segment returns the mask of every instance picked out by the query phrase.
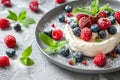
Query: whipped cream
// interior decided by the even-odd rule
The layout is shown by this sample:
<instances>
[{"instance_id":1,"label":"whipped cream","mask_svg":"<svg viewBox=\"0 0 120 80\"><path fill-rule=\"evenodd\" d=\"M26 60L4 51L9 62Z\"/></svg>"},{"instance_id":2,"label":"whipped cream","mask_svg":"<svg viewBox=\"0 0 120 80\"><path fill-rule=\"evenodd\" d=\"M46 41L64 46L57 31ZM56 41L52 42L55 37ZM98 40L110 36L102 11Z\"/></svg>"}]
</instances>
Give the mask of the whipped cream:
<instances>
[{"instance_id":1,"label":"whipped cream","mask_svg":"<svg viewBox=\"0 0 120 80\"><path fill-rule=\"evenodd\" d=\"M79 37L74 36L73 32L72 31L72 30L68 24L65 26L64 33L66 39L69 43L69 45L73 51L79 51L83 53L83 55L91 57L93 57L100 53L107 54L109 52L111 52L120 41L120 27L118 23L115 23L114 25L117 29L117 33L113 35L111 35L107 33L107 35L105 39L102 40L104 41L97 43L99 42L95 42L95 40L94 40L97 35L96 33L92 33L92 37L90 41L87 42L83 40Z\"/></svg>"}]
</instances>

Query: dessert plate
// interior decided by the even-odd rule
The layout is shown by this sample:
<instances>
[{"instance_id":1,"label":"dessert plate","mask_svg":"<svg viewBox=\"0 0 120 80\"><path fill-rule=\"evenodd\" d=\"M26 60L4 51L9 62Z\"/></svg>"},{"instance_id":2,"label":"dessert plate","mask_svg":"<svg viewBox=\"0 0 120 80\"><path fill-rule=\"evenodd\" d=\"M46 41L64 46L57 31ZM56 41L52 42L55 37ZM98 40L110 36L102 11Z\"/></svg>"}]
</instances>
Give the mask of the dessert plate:
<instances>
[{"instance_id":1,"label":"dessert plate","mask_svg":"<svg viewBox=\"0 0 120 80\"><path fill-rule=\"evenodd\" d=\"M79 1L75 1L64 4L53 9L43 16L38 23L38 24L35 31L36 40L39 47L43 54L52 62L61 67L75 72L86 73L92 74L99 73L108 73L118 71L120 70L120 57L118 54L118 58L117 58L113 60L112 61L109 57L107 60L107 64L104 67L100 68L94 65L93 63L93 59L89 58L86 57L86 59L88 63L88 65L84 65L80 63L76 64L72 66L68 64L68 60L72 57L70 55L68 58L62 57L62 56L58 54L59 55L50 55L43 51L44 48L46 47L39 38L39 33L43 31L43 29L45 29L47 27L51 27L51 24L54 23L55 23L57 27L63 28L66 25L63 23L59 23L58 18L57 18L59 14L65 14L64 9L65 5L69 4L70 5L74 7L78 7L87 6L90 4L91 0L81 0ZM116 0L100 0L100 5L102 5L108 3L110 4L113 9L118 9L119 7L120 1Z\"/></svg>"}]
</instances>

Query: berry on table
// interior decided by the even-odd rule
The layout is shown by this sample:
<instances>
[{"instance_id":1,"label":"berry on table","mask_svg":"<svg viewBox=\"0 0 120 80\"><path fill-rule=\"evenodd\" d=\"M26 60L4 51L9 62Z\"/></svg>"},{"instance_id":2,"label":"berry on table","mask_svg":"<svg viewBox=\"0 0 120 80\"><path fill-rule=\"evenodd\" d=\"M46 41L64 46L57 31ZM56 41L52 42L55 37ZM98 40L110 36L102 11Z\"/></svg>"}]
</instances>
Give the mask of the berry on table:
<instances>
[{"instance_id":1,"label":"berry on table","mask_svg":"<svg viewBox=\"0 0 120 80\"><path fill-rule=\"evenodd\" d=\"M68 63L69 65L73 65L73 63L74 65L73 60L69 60Z\"/></svg>"},{"instance_id":2,"label":"berry on table","mask_svg":"<svg viewBox=\"0 0 120 80\"><path fill-rule=\"evenodd\" d=\"M38 1L34 0L30 2L29 5L30 10L37 13L38 11L39 13L39 7L38 9L39 4Z\"/></svg>"},{"instance_id":3,"label":"berry on table","mask_svg":"<svg viewBox=\"0 0 120 80\"><path fill-rule=\"evenodd\" d=\"M98 66L99 67L103 67L106 63L106 56L104 54L100 53L99 54L95 56L93 60L94 64Z\"/></svg>"},{"instance_id":4,"label":"berry on table","mask_svg":"<svg viewBox=\"0 0 120 80\"><path fill-rule=\"evenodd\" d=\"M114 24L116 21L114 16L110 16L109 19L111 22L111 24Z\"/></svg>"},{"instance_id":5,"label":"berry on table","mask_svg":"<svg viewBox=\"0 0 120 80\"><path fill-rule=\"evenodd\" d=\"M9 47L6 51L7 56L11 58L12 57L14 56L16 52L15 49L10 48Z\"/></svg>"},{"instance_id":6,"label":"berry on table","mask_svg":"<svg viewBox=\"0 0 120 80\"><path fill-rule=\"evenodd\" d=\"M76 60L76 62L81 62L83 58L83 54L80 52L76 52L72 54L74 55L73 56Z\"/></svg>"},{"instance_id":7,"label":"berry on table","mask_svg":"<svg viewBox=\"0 0 120 80\"><path fill-rule=\"evenodd\" d=\"M65 20L65 16L61 14L61 15L58 16L58 18L60 22L64 22Z\"/></svg>"},{"instance_id":8,"label":"berry on table","mask_svg":"<svg viewBox=\"0 0 120 80\"><path fill-rule=\"evenodd\" d=\"M89 17L89 15L85 14L80 14L82 13L76 15L76 19L79 21L82 17Z\"/></svg>"},{"instance_id":9,"label":"berry on table","mask_svg":"<svg viewBox=\"0 0 120 80\"><path fill-rule=\"evenodd\" d=\"M6 18L1 18L0 21L0 29L4 29L10 27L10 23L9 20L5 19Z\"/></svg>"},{"instance_id":10,"label":"berry on table","mask_svg":"<svg viewBox=\"0 0 120 80\"><path fill-rule=\"evenodd\" d=\"M65 2L67 0L56 0L56 3L60 4Z\"/></svg>"},{"instance_id":11,"label":"berry on table","mask_svg":"<svg viewBox=\"0 0 120 80\"><path fill-rule=\"evenodd\" d=\"M20 32L21 30L21 25L20 24L16 24L14 27L15 31Z\"/></svg>"},{"instance_id":12,"label":"berry on table","mask_svg":"<svg viewBox=\"0 0 120 80\"><path fill-rule=\"evenodd\" d=\"M116 12L115 11L114 16L115 18L118 23L120 23L120 11Z\"/></svg>"},{"instance_id":13,"label":"berry on table","mask_svg":"<svg viewBox=\"0 0 120 80\"><path fill-rule=\"evenodd\" d=\"M69 52L69 48L65 48L60 51L61 55L65 57L69 56L70 50Z\"/></svg>"},{"instance_id":14,"label":"berry on table","mask_svg":"<svg viewBox=\"0 0 120 80\"><path fill-rule=\"evenodd\" d=\"M99 37L103 39L106 37L106 32L103 30L102 30L98 32Z\"/></svg>"},{"instance_id":15,"label":"berry on table","mask_svg":"<svg viewBox=\"0 0 120 80\"><path fill-rule=\"evenodd\" d=\"M9 66L10 64L9 58L6 56L1 56L0 59L0 67L4 68L5 67Z\"/></svg>"},{"instance_id":16,"label":"berry on table","mask_svg":"<svg viewBox=\"0 0 120 80\"><path fill-rule=\"evenodd\" d=\"M113 35L117 32L117 28L114 26L110 26L108 29L108 33L112 35Z\"/></svg>"},{"instance_id":17,"label":"berry on table","mask_svg":"<svg viewBox=\"0 0 120 80\"><path fill-rule=\"evenodd\" d=\"M61 29L56 29L52 30L52 38L55 40L59 40L63 37L63 33Z\"/></svg>"},{"instance_id":18,"label":"berry on table","mask_svg":"<svg viewBox=\"0 0 120 80\"><path fill-rule=\"evenodd\" d=\"M4 39L4 41L7 47L10 48L11 48L15 47L16 43L16 38L15 37L11 35L7 35Z\"/></svg>"},{"instance_id":19,"label":"berry on table","mask_svg":"<svg viewBox=\"0 0 120 80\"><path fill-rule=\"evenodd\" d=\"M6 7L11 7L11 0L1 0L1 3Z\"/></svg>"},{"instance_id":20,"label":"berry on table","mask_svg":"<svg viewBox=\"0 0 120 80\"><path fill-rule=\"evenodd\" d=\"M80 32L81 32L79 27L75 27L73 30L73 34L78 37L80 36Z\"/></svg>"},{"instance_id":21,"label":"berry on table","mask_svg":"<svg viewBox=\"0 0 120 80\"><path fill-rule=\"evenodd\" d=\"M42 33L44 33L50 37L52 37L52 29L46 29L42 31L44 32Z\"/></svg>"},{"instance_id":22,"label":"berry on table","mask_svg":"<svg viewBox=\"0 0 120 80\"><path fill-rule=\"evenodd\" d=\"M91 24L91 31L94 32L98 32L100 29L98 25L97 24L93 24L92 26Z\"/></svg>"},{"instance_id":23,"label":"berry on table","mask_svg":"<svg viewBox=\"0 0 120 80\"><path fill-rule=\"evenodd\" d=\"M66 5L65 8L65 10L67 13L72 12L73 7L69 5Z\"/></svg>"}]
</instances>

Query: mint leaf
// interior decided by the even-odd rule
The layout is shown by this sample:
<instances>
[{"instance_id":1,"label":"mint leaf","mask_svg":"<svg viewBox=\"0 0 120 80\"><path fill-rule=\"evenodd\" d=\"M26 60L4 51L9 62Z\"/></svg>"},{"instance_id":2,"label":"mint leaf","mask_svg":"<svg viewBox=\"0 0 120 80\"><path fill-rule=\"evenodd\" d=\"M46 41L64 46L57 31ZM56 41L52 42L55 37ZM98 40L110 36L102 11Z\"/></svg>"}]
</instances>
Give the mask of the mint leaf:
<instances>
[{"instance_id":1,"label":"mint leaf","mask_svg":"<svg viewBox=\"0 0 120 80\"><path fill-rule=\"evenodd\" d=\"M47 46L51 47L55 46L55 44L53 40L47 35L43 33L39 33L39 37L43 43L44 42Z\"/></svg>"},{"instance_id":2,"label":"mint leaf","mask_svg":"<svg viewBox=\"0 0 120 80\"><path fill-rule=\"evenodd\" d=\"M99 1L97 0L93 0L90 6L91 11L92 15L94 15L98 13L99 11Z\"/></svg>"},{"instance_id":3,"label":"mint leaf","mask_svg":"<svg viewBox=\"0 0 120 80\"><path fill-rule=\"evenodd\" d=\"M60 42L56 42L55 47L56 47L56 51L58 51L64 47L68 42L69 41L58 41Z\"/></svg>"},{"instance_id":4,"label":"mint leaf","mask_svg":"<svg viewBox=\"0 0 120 80\"><path fill-rule=\"evenodd\" d=\"M115 12L115 10L110 7L109 4L107 4L103 6L100 8L100 11L104 11Z\"/></svg>"},{"instance_id":5,"label":"mint leaf","mask_svg":"<svg viewBox=\"0 0 120 80\"><path fill-rule=\"evenodd\" d=\"M9 19L13 19L11 20L17 21L17 14L16 13L9 10L8 9L9 15L6 17Z\"/></svg>"},{"instance_id":6,"label":"mint leaf","mask_svg":"<svg viewBox=\"0 0 120 80\"><path fill-rule=\"evenodd\" d=\"M32 52L32 46L30 46L26 48L22 53L22 57L26 58L30 56Z\"/></svg>"},{"instance_id":7,"label":"mint leaf","mask_svg":"<svg viewBox=\"0 0 120 80\"><path fill-rule=\"evenodd\" d=\"M56 52L56 48L52 47L48 47L44 49L44 51L50 53L48 54L52 54Z\"/></svg>"},{"instance_id":8,"label":"mint leaf","mask_svg":"<svg viewBox=\"0 0 120 80\"><path fill-rule=\"evenodd\" d=\"M95 40L97 42L99 42L97 43L104 41L100 38Z\"/></svg>"},{"instance_id":9,"label":"mint leaf","mask_svg":"<svg viewBox=\"0 0 120 80\"><path fill-rule=\"evenodd\" d=\"M24 11L23 11L18 15L18 19L16 20L20 21L24 20L26 17L26 13L27 13L25 9Z\"/></svg>"},{"instance_id":10,"label":"mint leaf","mask_svg":"<svg viewBox=\"0 0 120 80\"><path fill-rule=\"evenodd\" d=\"M20 60L22 64L28 66L32 66L34 64L33 60L32 60L29 58L22 58L21 56Z\"/></svg>"}]
</instances>

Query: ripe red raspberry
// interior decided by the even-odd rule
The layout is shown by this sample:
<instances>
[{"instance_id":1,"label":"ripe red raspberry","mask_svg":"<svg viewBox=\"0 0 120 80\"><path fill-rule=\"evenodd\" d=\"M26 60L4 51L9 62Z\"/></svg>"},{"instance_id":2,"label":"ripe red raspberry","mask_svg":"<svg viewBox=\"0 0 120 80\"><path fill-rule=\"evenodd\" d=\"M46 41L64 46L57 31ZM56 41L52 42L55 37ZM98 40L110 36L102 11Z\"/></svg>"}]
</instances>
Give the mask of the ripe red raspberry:
<instances>
[{"instance_id":1,"label":"ripe red raspberry","mask_svg":"<svg viewBox=\"0 0 120 80\"><path fill-rule=\"evenodd\" d=\"M6 56L1 56L0 59L0 67L2 67L2 68L10 65L9 58Z\"/></svg>"},{"instance_id":2,"label":"ripe red raspberry","mask_svg":"<svg viewBox=\"0 0 120 80\"><path fill-rule=\"evenodd\" d=\"M11 35L7 35L4 39L4 41L7 47L10 48L11 48L15 47L16 43L16 38L15 37Z\"/></svg>"},{"instance_id":3,"label":"ripe red raspberry","mask_svg":"<svg viewBox=\"0 0 120 80\"><path fill-rule=\"evenodd\" d=\"M9 7L11 7L11 0L1 0L1 2L4 6Z\"/></svg>"},{"instance_id":4,"label":"ripe red raspberry","mask_svg":"<svg viewBox=\"0 0 120 80\"><path fill-rule=\"evenodd\" d=\"M108 29L111 25L111 23L109 19L105 18L100 18L97 23L100 28L100 29L104 30Z\"/></svg>"},{"instance_id":5,"label":"ripe red raspberry","mask_svg":"<svg viewBox=\"0 0 120 80\"><path fill-rule=\"evenodd\" d=\"M115 12L114 15L114 16L118 23L120 23L120 10L119 12Z\"/></svg>"},{"instance_id":6,"label":"ripe red raspberry","mask_svg":"<svg viewBox=\"0 0 120 80\"><path fill-rule=\"evenodd\" d=\"M82 64L87 65L87 61L83 61Z\"/></svg>"},{"instance_id":7,"label":"ripe red raspberry","mask_svg":"<svg viewBox=\"0 0 120 80\"><path fill-rule=\"evenodd\" d=\"M58 29L53 29L52 34L52 38L56 40L60 40L63 36L63 34L62 30Z\"/></svg>"},{"instance_id":8,"label":"ripe red raspberry","mask_svg":"<svg viewBox=\"0 0 120 80\"><path fill-rule=\"evenodd\" d=\"M0 29L4 29L10 27L10 23L9 20L2 18L0 20Z\"/></svg>"},{"instance_id":9,"label":"ripe red raspberry","mask_svg":"<svg viewBox=\"0 0 120 80\"><path fill-rule=\"evenodd\" d=\"M72 17L73 16L71 12L67 13L66 12L67 17Z\"/></svg>"},{"instance_id":10,"label":"ripe red raspberry","mask_svg":"<svg viewBox=\"0 0 120 80\"><path fill-rule=\"evenodd\" d=\"M82 28L86 27L90 27L92 24L92 22L91 17L84 17L80 18L79 22L79 26Z\"/></svg>"},{"instance_id":11,"label":"ripe red raspberry","mask_svg":"<svg viewBox=\"0 0 120 80\"><path fill-rule=\"evenodd\" d=\"M106 56L103 54L102 53L98 54L97 56L95 56L93 60L95 65L100 66L98 67L103 67L106 63Z\"/></svg>"},{"instance_id":12,"label":"ripe red raspberry","mask_svg":"<svg viewBox=\"0 0 120 80\"><path fill-rule=\"evenodd\" d=\"M73 65L74 64L72 60L70 60L68 61L69 65Z\"/></svg>"},{"instance_id":13,"label":"ripe red raspberry","mask_svg":"<svg viewBox=\"0 0 120 80\"><path fill-rule=\"evenodd\" d=\"M101 11L101 13L100 11L98 15L99 17L100 18L106 18L107 16L106 12L105 11Z\"/></svg>"},{"instance_id":14,"label":"ripe red raspberry","mask_svg":"<svg viewBox=\"0 0 120 80\"><path fill-rule=\"evenodd\" d=\"M37 13L38 11L39 13L39 7L38 9L39 4L38 1L34 0L30 2L29 7L31 10L32 11Z\"/></svg>"},{"instance_id":15,"label":"ripe red raspberry","mask_svg":"<svg viewBox=\"0 0 120 80\"><path fill-rule=\"evenodd\" d=\"M56 0L56 3L60 4L65 2L67 0Z\"/></svg>"},{"instance_id":16,"label":"ripe red raspberry","mask_svg":"<svg viewBox=\"0 0 120 80\"><path fill-rule=\"evenodd\" d=\"M82 13L78 14L77 13L76 17L79 22L80 18L85 17L89 17L89 15L85 14L80 14Z\"/></svg>"},{"instance_id":17,"label":"ripe red raspberry","mask_svg":"<svg viewBox=\"0 0 120 80\"><path fill-rule=\"evenodd\" d=\"M81 30L81 34L80 37L85 41L89 41L91 39L92 35L92 33L90 29L88 28L84 28Z\"/></svg>"}]
</instances>

